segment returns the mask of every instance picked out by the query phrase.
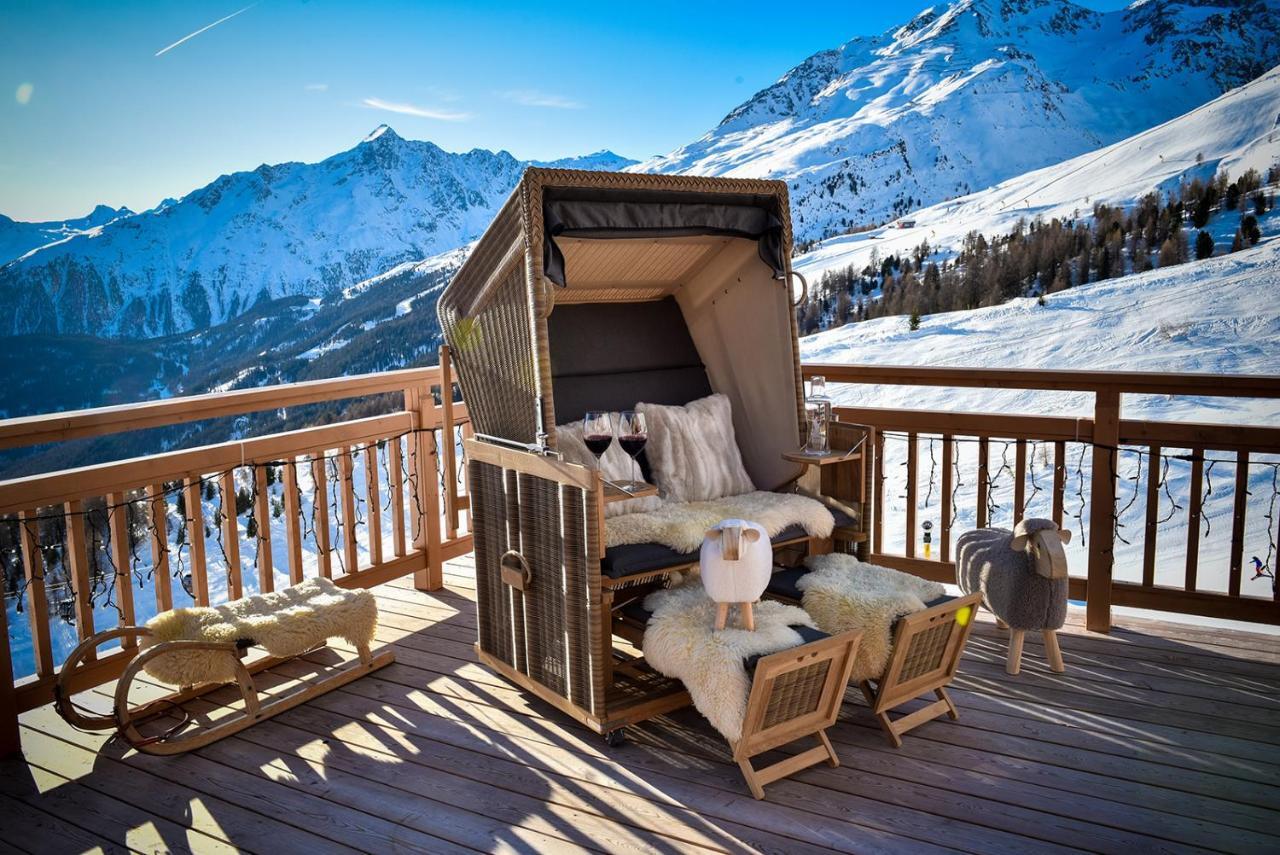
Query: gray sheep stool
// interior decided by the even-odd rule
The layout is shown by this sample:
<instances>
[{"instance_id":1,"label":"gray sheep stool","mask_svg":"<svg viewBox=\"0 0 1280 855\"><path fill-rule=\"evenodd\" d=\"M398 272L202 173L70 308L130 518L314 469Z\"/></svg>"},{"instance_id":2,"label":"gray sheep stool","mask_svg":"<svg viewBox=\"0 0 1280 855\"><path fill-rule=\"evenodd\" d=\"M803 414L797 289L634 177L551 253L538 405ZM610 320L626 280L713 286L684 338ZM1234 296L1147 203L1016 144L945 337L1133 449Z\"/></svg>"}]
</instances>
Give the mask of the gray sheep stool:
<instances>
[{"instance_id":1,"label":"gray sheep stool","mask_svg":"<svg viewBox=\"0 0 1280 855\"><path fill-rule=\"evenodd\" d=\"M957 541L957 575L960 588L966 593L981 592L986 605L1011 632L1006 669L1011 676L1019 673L1024 635L1027 630L1043 632L1046 657L1053 671L1062 673L1064 666L1056 634L1065 622L1068 596L1068 573L1063 545L1071 540L1071 530L1059 530L1054 521L1043 519L1023 519L1012 532L1004 529L979 529L962 534Z\"/></svg>"}]
</instances>

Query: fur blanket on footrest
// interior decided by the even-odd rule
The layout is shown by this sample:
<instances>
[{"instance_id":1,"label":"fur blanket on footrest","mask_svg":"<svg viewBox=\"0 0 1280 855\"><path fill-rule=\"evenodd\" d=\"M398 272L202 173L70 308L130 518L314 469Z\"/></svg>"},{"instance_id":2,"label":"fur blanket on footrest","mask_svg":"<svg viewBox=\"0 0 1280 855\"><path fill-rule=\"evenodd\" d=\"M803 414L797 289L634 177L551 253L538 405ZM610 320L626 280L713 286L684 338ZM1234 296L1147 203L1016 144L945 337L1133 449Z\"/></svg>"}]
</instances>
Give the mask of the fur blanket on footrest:
<instances>
[{"instance_id":1,"label":"fur blanket on footrest","mask_svg":"<svg viewBox=\"0 0 1280 855\"><path fill-rule=\"evenodd\" d=\"M805 563L811 570L797 582L804 609L815 621L818 628L827 633L834 634L854 629L863 629L863 636L856 655L851 677L853 681L874 680L881 677L892 652L892 629L895 622L904 615L923 610L927 602L943 596L947 592L941 584L888 568L859 561L853 556L842 553L808 557Z\"/></svg>"},{"instance_id":2,"label":"fur blanket on footrest","mask_svg":"<svg viewBox=\"0 0 1280 855\"><path fill-rule=\"evenodd\" d=\"M707 596L699 577L695 575L681 586L656 592L645 598L644 607L652 611L642 642L642 650L647 664L666 676L680 679L688 689L695 707L729 742L736 742L741 736L752 680L746 669L745 660L753 655L766 655L799 646L805 641L792 627L799 625L814 627L814 622L801 608L772 601L757 603L754 608L755 631L733 628L714 631L716 604Z\"/></svg>"},{"instance_id":3,"label":"fur blanket on footrest","mask_svg":"<svg viewBox=\"0 0 1280 855\"><path fill-rule=\"evenodd\" d=\"M142 643L147 645L176 640L197 640L227 643L248 642L262 647L271 655L284 658L300 655L332 638L342 638L354 646L371 644L377 627L377 603L371 591L342 589L327 578L314 578L277 592L252 596L213 607L178 608L161 613L146 623L153 635ZM229 655L208 649L161 654L146 664L144 670L154 678L168 684L181 686L234 680L236 675Z\"/></svg>"},{"instance_id":4,"label":"fur blanket on footrest","mask_svg":"<svg viewBox=\"0 0 1280 855\"><path fill-rule=\"evenodd\" d=\"M699 551L707 530L725 519L742 519L761 524L772 538L791 526L800 525L809 536L822 538L829 537L834 529L834 518L830 510L819 501L799 494L758 491L701 502L669 503L654 511L621 515L608 520L606 527L606 547L644 543L658 543L683 554Z\"/></svg>"}]
</instances>

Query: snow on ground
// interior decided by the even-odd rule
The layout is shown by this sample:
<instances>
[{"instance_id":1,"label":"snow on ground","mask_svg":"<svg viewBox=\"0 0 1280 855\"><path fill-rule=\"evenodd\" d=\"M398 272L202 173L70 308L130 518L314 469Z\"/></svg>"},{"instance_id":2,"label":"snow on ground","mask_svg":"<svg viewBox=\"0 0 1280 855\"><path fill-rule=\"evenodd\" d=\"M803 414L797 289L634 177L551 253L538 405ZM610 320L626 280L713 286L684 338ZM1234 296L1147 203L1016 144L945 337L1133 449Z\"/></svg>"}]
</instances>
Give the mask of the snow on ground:
<instances>
[{"instance_id":1,"label":"snow on ground","mask_svg":"<svg viewBox=\"0 0 1280 855\"><path fill-rule=\"evenodd\" d=\"M880 259L897 254L908 254L924 240L949 257L970 231L977 231L990 236L1010 233L1020 220L1071 218L1091 215L1094 203L1132 207L1146 192L1176 190L1184 180L1206 179L1223 170L1234 179L1252 167L1263 174L1280 160L1280 67L1184 115L1115 144L1009 180L985 190L919 210L892 224L864 232L827 239L796 259L795 268L814 283L824 270L869 264L874 251ZM914 221L912 228L898 228L903 221Z\"/></svg>"},{"instance_id":2,"label":"snow on ground","mask_svg":"<svg viewBox=\"0 0 1280 855\"><path fill-rule=\"evenodd\" d=\"M905 317L881 318L813 335L800 342L804 362L1217 373L1280 375L1280 238L1272 238L1254 248L1226 256L1125 277L1049 295L1043 307L1028 298L985 309L925 316L914 333ZM843 405L945 411L996 412L1091 417L1094 397L1089 393L848 385L832 386L832 400ZM1121 415L1129 419L1280 426L1280 401L1125 395ZM1235 469L1231 453L1208 453L1207 480L1199 569L1200 590L1226 591ZM1157 584L1182 586L1191 464L1172 458L1159 510ZM1132 544L1116 543L1116 579L1140 581L1147 459L1128 450L1119 456L1121 535ZM1254 454L1250 470L1244 559L1268 557L1280 510L1274 487L1280 457ZM1066 520L1077 533L1068 551L1074 574L1084 575L1089 527L1088 494L1092 462L1085 446L1067 443ZM891 437L886 443L886 552L901 552L904 540L906 438ZM921 439L917 519L940 529L941 441ZM956 534L976 526L977 449L973 442L959 445ZM1031 445L1027 516L1050 516L1053 447L1045 444ZM1013 446L993 439L991 453L996 526L1011 524L1012 478ZM1252 579L1247 568L1242 589L1248 595L1269 596L1269 581ZM932 490L928 488L930 469L936 473Z\"/></svg>"}]
</instances>

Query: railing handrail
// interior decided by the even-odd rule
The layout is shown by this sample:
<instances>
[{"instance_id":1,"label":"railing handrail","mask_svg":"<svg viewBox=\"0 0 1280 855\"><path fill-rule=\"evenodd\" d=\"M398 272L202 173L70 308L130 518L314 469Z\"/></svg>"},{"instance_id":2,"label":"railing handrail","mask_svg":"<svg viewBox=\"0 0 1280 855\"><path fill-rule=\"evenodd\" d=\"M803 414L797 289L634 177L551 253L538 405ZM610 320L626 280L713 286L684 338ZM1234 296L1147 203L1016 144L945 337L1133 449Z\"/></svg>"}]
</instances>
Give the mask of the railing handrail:
<instances>
[{"instance_id":1,"label":"railing handrail","mask_svg":"<svg viewBox=\"0 0 1280 855\"><path fill-rule=\"evenodd\" d=\"M1076 418L1038 414L985 412L848 406L837 404L833 410L843 421L874 424L880 429L922 433L937 430L940 418L945 418L948 431L954 434L979 437L1013 437L1041 441L1093 442L1093 415ZM1160 445L1177 448L1208 447L1225 451L1245 450L1253 452L1280 454L1280 427L1260 425L1244 425L1165 420L1121 419L1119 423L1120 445Z\"/></svg>"},{"instance_id":2,"label":"railing handrail","mask_svg":"<svg viewBox=\"0 0 1280 855\"><path fill-rule=\"evenodd\" d=\"M823 375L831 383L874 384L906 386L967 387L1045 391L1111 392L1133 394L1274 398L1280 397L1280 375L1231 375L1199 373L1062 370L1044 369L1001 369L896 365L816 363L811 362L802 364L803 376Z\"/></svg>"},{"instance_id":3,"label":"railing handrail","mask_svg":"<svg viewBox=\"0 0 1280 855\"><path fill-rule=\"evenodd\" d=\"M441 381L439 365L327 379L207 393L138 403L20 417L0 420L0 449L6 449L192 422L221 417L321 402L395 392Z\"/></svg>"},{"instance_id":4,"label":"railing handrail","mask_svg":"<svg viewBox=\"0 0 1280 855\"><path fill-rule=\"evenodd\" d=\"M0 515L62 503L70 499L101 495L130 486L173 481L181 478L221 472L265 456L280 457L304 453L315 447L336 447L343 444L356 445L411 431L411 416L406 412L398 411L393 413L238 440L57 471L34 474L0 482Z\"/></svg>"}]
</instances>

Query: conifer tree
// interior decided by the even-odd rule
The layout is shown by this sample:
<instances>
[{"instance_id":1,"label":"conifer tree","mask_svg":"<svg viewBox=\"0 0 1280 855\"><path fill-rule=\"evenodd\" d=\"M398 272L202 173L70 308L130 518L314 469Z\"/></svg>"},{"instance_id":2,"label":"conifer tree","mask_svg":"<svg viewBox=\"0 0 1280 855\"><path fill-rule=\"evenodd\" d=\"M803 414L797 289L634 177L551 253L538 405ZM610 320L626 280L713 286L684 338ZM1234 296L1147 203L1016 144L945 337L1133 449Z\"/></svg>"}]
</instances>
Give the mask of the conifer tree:
<instances>
[{"instance_id":1,"label":"conifer tree","mask_svg":"<svg viewBox=\"0 0 1280 855\"><path fill-rule=\"evenodd\" d=\"M1212 256L1214 249L1214 240L1208 232L1201 230L1198 234L1195 246L1195 254L1197 260L1201 260L1206 259Z\"/></svg>"}]
</instances>

